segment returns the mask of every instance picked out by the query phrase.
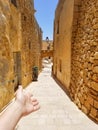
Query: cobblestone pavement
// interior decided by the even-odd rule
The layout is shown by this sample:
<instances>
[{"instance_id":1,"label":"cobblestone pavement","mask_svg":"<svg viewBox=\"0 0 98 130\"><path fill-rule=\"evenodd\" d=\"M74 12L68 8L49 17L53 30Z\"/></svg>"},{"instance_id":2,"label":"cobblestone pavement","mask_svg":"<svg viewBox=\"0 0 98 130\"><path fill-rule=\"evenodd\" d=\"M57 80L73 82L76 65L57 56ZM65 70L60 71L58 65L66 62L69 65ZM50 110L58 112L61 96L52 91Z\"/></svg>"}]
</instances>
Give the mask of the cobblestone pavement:
<instances>
[{"instance_id":1,"label":"cobblestone pavement","mask_svg":"<svg viewBox=\"0 0 98 130\"><path fill-rule=\"evenodd\" d=\"M33 93L34 97L37 97L38 101L39 100L41 108L39 111L33 113L26 117L22 118L17 127L18 130L98 130L98 125L96 124L92 121L83 113L82 113L63 91L59 86L54 80L51 76L51 72L50 67L48 64L46 69L45 67L43 71L41 74L40 74L37 82L32 82L26 89Z\"/></svg>"}]
</instances>

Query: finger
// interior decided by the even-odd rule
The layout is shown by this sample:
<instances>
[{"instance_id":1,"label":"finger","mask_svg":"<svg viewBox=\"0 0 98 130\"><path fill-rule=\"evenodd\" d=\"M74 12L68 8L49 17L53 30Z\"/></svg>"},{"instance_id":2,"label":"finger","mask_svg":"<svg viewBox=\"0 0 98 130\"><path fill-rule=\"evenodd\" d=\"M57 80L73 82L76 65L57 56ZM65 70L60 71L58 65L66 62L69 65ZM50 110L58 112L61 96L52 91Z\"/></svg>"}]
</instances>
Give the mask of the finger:
<instances>
[{"instance_id":1,"label":"finger","mask_svg":"<svg viewBox=\"0 0 98 130\"><path fill-rule=\"evenodd\" d=\"M40 109L40 106L38 105L36 106L34 106L33 110L36 111Z\"/></svg>"},{"instance_id":2,"label":"finger","mask_svg":"<svg viewBox=\"0 0 98 130\"><path fill-rule=\"evenodd\" d=\"M32 97L31 96L31 101L34 102L38 101L36 98Z\"/></svg>"},{"instance_id":3,"label":"finger","mask_svg":"<svg viewBox=\"0 0 98 130\"><path fill-rule=\"evenodd\" d=\"M19 85L18 88L17 92L20 92L18 93L23 92L23 89L21 85Z\"/></svg>"},{"instance_id":4,"label":"finger","mask_svg":"<svg viewBox=\"0 0 98 130\"><path fill-rule=\"evenodd\" d=\"M39 102L37 100L36 102L32 102L33 106L35 106L39 105Z\"/></svg>"},{"instance_id":5,"label":"finger","mask_svg":"<svg viewBox=\"0 0 98 130\"><path fill-rule=\"evenodd\" d=\"M39 103L37 99L32 97L31 98L31 99L33 106L40 104Z\"/></svg>"},{"instance_id":6,"label":"finger","mask_svg":"<svg viewBox=\"0 0 98 130\"><path fill-rule=\"evenodd\" d=\"M21 92L22 87L23 86L19 85L18 88L14 94L15 97L20 90Z\"/></svg>"}]
</instances>

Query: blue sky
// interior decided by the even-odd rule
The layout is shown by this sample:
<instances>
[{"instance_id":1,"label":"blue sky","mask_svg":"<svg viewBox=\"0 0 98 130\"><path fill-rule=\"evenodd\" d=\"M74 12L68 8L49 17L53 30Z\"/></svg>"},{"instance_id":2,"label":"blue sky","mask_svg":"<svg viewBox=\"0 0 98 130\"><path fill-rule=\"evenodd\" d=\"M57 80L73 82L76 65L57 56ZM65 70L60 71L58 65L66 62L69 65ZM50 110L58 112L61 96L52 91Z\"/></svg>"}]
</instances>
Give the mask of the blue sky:
<instances>
[{"instance_id":1,"label":"blue sky","mask_svg":"<svg viewBox=\"0 0 98 130\"><path fill-rule=\"evenodd\" d=\"M58 1L59 0L34 0L34 6L37 11L35 14L35 16L38 22L40 27L42 28L43 34L43 38L45 41L46 37L49 37L50 40L54 39L53 38L53 25L54 19L55 11Z\"/></svg>"}]
</instances>

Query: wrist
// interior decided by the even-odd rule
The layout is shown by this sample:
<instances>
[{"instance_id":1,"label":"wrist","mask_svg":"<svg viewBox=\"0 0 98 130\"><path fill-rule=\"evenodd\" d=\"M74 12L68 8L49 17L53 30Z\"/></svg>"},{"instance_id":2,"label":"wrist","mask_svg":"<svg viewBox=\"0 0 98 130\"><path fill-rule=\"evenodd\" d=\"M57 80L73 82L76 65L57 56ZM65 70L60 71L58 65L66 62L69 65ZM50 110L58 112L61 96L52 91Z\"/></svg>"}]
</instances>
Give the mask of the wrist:
<instances>
[{"instance_id":1,"label":"wrist","mask_svg":"<svg viewBox=\"0 0 98 130\"><path fill-rule=\"evenodd\" d=\"M14 105L15 109L14 110L18 111L19 116L22 117L23 115L23 108L24 108L23 104L16 100L15 99Z\"/></svg>"}]
</instances>

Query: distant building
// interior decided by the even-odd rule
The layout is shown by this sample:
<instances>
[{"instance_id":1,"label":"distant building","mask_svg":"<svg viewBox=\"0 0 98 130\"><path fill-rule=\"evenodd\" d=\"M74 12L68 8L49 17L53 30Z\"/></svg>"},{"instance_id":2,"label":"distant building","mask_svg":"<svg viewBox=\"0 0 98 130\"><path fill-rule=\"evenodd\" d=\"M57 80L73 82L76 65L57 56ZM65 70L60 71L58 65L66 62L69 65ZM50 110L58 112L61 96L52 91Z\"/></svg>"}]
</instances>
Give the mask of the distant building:
<instances>
[{"instance_id":1,"label":"distant building","mask_svg":"<svg viewBox=\"0 0 98 130\"><path fill-rule=\"evenodd\" d=\"M53 41L51 40L50 39L47 43L47 40L43 40L42 43L42 50L53 50Z\"/></svg>"}]
</instances>

